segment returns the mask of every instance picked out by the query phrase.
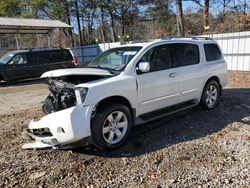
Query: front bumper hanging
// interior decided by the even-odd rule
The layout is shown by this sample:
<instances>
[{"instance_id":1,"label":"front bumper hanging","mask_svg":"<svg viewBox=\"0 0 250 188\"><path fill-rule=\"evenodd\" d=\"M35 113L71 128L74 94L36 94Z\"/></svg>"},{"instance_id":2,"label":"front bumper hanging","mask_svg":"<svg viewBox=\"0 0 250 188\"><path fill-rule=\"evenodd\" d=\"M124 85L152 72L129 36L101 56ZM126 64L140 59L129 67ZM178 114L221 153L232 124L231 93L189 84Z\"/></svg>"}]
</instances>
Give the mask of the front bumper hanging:
<instances>
[{"instance_id":1,"label":"front bumper hanging","mask_svg":"<svg viewBox=\"0 0 250 188\"><path fill-rule=\"evenodd\" d=\"M80 106L78 105L73 107L53 113L47 115L43 117L38 121L34 120L31 121L28 127L29 128L25 130L24 134L31 139L36 141L31 143L27 143L22 146L23 149L40 148L46 148L50 147L57 148L63 148L67 146L78 142L87 138L91 137L90 124L90 119L92 110L91 106Z\"/></svg>"}]
</instances>

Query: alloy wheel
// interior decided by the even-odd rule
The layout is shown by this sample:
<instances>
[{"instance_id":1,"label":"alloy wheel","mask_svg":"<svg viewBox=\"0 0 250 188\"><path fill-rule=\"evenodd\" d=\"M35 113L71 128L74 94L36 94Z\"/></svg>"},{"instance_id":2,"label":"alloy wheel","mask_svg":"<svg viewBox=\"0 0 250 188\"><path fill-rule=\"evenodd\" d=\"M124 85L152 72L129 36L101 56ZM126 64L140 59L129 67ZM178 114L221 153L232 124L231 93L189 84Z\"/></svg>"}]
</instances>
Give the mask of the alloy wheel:
<instances>
[{"instance_id":1,"label":"alloy wheel","mask_svg":"<svg viewBox=\"0 0 250 188\"><path fill-rule=\"evenodd\" d=\"M102 134L105 141L110 144L115 144L121 141L124 137L125 136L128 129L128 120L126 114L121 111L117 111L113 112L107 116L103 124L102 130Z\"/></svg>"}]
</instances>

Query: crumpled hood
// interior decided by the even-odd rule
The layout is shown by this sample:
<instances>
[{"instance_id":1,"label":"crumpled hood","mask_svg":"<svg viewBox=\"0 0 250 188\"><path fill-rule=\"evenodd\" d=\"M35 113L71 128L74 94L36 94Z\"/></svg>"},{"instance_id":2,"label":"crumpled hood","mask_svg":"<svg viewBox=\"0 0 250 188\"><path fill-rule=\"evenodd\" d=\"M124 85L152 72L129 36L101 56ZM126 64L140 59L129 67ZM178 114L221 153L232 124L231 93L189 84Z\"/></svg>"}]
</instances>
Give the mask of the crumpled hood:
<instances>
[{"instance_id":1,"label":"crumpled hood","mask_svg":"<svg viewBox=\"0 0 250 188\"><path fill-rule=\"evenodd\" d=\"M43 74L42 74L41 78L54 77L68 76L73 75L90 75L107 76L112 76L112 75L109 71L93 68L69 68L67 69L60 69L46 72Z\"/></svg>"}]
</instances>

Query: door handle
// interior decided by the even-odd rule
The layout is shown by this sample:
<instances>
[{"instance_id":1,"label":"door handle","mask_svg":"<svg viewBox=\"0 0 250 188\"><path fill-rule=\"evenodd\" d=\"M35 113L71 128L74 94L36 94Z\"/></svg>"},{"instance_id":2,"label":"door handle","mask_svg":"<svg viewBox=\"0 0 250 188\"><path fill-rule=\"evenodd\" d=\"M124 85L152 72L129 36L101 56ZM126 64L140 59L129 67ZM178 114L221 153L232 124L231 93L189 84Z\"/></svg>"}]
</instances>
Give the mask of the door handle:
<instances>
[{"instance_id":1,"label":"door handle","mask_svg":"<svg viewBox=\"0 0 250 188\"><path fill-rule=\"evenodd\" d=\"M173 78L176 77L177 73L171 73L170 72L169 77Z\"/></svg>"}]
</instances>

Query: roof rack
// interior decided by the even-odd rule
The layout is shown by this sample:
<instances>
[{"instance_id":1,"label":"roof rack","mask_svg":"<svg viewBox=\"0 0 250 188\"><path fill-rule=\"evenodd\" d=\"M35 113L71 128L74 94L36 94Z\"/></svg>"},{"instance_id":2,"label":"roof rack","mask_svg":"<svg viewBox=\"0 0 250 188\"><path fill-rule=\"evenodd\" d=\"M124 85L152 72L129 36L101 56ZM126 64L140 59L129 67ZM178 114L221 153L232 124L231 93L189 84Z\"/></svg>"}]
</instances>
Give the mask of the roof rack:
<instances>
[{"instance_id":1,"label":"roof rack","mask_svg":"<svg viewBox=\"0 0 250 188\"><path fill-rule=\"evenodd\" d=\"M149 39L145 40L139 40L129 41L124 44L129 44L142 43L151 42L155 40L153 39Z\"/></svg>"},{"instance_id":2,"label":"roof rack","mask_svg":"<svg viewBox=\"0 0 250 188\"><path fill-rule=\"evenodd\" d=\"M207 37L203 37L189 36L184 37L182 36L178 37L180 36L177 36L173 37L175 36L171 37L162 38L162 40L173 40L178 39L182 39L186 40L184 39L195 40L215 40L213 38Z\"/></svg>"},{"instance_id":3,"label":"roof rack","mask_svg":"<svg viewBox=\"0 0 250 188\"><path fill-rule=\"evenodd\" d=\"M64 48L58 48L48 47L50 48L45 47L43 48L32 48L27 50L32 51L41 51L54 50L59 50Z\"/></svg>"}]
</instances>

